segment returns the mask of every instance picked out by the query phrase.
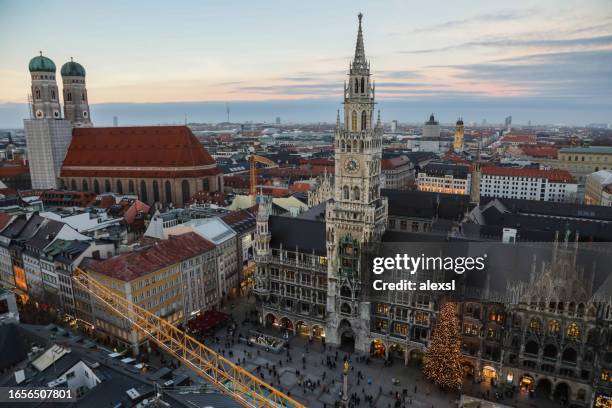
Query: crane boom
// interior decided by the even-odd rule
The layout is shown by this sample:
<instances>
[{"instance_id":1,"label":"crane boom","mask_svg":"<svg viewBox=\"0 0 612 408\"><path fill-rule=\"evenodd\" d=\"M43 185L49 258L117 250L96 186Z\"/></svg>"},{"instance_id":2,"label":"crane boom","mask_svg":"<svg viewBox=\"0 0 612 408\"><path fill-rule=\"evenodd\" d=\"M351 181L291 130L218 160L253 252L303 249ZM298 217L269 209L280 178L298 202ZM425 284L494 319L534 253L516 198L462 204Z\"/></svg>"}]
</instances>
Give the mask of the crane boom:
<instances>
[{"instance_id":1,"label":"crane boom","mask_svg":"<svg viewBox=\"0 0 612 408\"><path fill-rule=\"evenodd\" d=\"M74 271L73 280L88 293L100 301L118 315L128 320L138 330L197 374L205 379L222 392L246 407L295 408L304 408L303 405L261 380L241 367L235 364L166 321L125 298L91 277L79 268Z\"/></svg>"},{"instance_id":2,"label":"crane boom","mask_svg":"<svg viewBox=\"0 0 612 408\"><path fill-rule=\"evenodd\" d=\"M250 176L249 193L251 196L254 205L256 202L256 195L257 175L257 171L256 164L259 163L266 165L268 167L273 167L278 165L275 162L265 157L260 156L253 154L249 157L250 165Z\"/></svg>"}]
</instances>

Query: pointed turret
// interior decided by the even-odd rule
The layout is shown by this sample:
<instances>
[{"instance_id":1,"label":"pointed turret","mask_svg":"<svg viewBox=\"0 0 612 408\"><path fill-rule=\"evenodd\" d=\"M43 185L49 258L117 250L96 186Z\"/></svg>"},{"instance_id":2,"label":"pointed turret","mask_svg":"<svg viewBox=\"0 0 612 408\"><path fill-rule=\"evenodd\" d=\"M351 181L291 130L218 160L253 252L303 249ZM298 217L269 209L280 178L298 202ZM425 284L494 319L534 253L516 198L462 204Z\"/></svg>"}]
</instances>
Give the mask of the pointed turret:
<instances>
[{"instance_id":1,"label":"pointed turret","mask_svg":"<svg viewBox=\"0 0 612 408\"><path fill-rule=\"evenodd\" d=\"M351 65L351 72L356 71L360 72L369 70L369 65L366 59L363 39L362 28L362 22L363 14L359 12L358 17L359 21L357 38L355 50L355 55Z\"/></svg>"}]
</instances>

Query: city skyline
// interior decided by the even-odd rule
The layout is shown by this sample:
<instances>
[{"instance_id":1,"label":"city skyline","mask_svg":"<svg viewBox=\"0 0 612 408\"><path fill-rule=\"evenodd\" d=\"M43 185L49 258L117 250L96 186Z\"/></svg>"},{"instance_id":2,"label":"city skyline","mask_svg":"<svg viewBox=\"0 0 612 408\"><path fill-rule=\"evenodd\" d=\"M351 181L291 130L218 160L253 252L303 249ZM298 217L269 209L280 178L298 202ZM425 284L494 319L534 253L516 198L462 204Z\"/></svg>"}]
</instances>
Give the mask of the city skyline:
<instances>
[{"instance_id":1,"label":"city skyline","mask_svg":"<svg viewBox=\"0 0 612 408\"><path fill-rule=\"evenodd\" d=\"M89 13L76 20L69 13L79 5L69 2L39 2L37 7L0 1L2 36L13 39L10 48L3 50L0 84L0 126L18 126L27 113L28 61L41 50L59 66L72 57L85 66L94 122L99 125L111 125L113 116L119 116L123 124L183 122L185 114L192 121L224 121L226 100L235 108L235 120L272 121L276 115L294 122L334 121L332 106L339 107L345 70L354 33L341 29L355 22L357 12L363 11L367 58L375 60L372 69L382 110L386 110L385 121L421 122L431 110L447 123L461 115L469 121L501 122L506 114L512 114L516 122L579 124L609 121L612 68L612 9L608 2L595 0L587 2L523 2L502 6L482 2L446 5L442 7L393 2L379 3L336 3L319 7L241 3L239 14L217 3L190 3L180 9L145 8L113 2L93 6ZM48 20L73 28L45 35ZM21 24L27 18L35 24Z\"/></svg>"}]
</instances>

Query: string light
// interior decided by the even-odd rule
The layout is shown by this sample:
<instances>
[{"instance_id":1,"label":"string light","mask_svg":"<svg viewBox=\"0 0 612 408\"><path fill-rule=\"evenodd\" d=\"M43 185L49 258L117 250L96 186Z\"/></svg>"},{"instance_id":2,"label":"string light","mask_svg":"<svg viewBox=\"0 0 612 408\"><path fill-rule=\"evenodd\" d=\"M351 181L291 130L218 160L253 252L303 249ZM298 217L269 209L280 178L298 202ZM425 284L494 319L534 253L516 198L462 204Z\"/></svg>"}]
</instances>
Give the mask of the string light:
<instances>
[{"instance_id":1,"label":"string light","mask_svg":"<svg viewBox=\"0 0 612 408\"><path fill-rule=\"evenodd\" d=\"M430 345L425 354L423 365L423 370L426 377L440 387L447 390L458 390L462 383L462 368L461 339L459 327L459 322L456 316L456 307L454 303L446 303L441 308L438 321L433 332Z\"/></svg>"}]
</instances>

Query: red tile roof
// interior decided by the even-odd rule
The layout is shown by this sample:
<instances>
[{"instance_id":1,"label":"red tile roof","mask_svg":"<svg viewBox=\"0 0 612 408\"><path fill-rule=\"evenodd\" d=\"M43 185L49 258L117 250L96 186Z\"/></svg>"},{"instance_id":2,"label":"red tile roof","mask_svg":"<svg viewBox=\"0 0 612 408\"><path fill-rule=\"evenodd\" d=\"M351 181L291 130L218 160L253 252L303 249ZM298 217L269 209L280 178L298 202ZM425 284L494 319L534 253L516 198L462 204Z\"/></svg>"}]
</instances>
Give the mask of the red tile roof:
<instances>
[{"instance_id":1,"label":"red tile roof","mask_svg":"<svg viewBox=\"0 0 612 408\"><path fill-rule=\"evenodd\" d=\"M407 164L411 161L406 157L401 156L388 159L383 159L381 165L382 166L382 170L392 170Z\"/></svg>"},{"instance_id":2,"label":"red tile roof","mask_svg":"<svg viewBox=\"0 0 612 408\"><path fill-rule=\"evenodd\" d=\"M0 231L4 230L5 227L11 222L14 217L15 216L5 213L0 213Z\"/></svg>"},{"instance_id":3,"label":"red tile roof","mask_svg":"<svg viewBox=\"0 0 612 408\"><path fill-rule=\"evenodd\" d=\"M157 177L171 177L175 176L190 177L218 174L215 161L186 126L150 126L144 127L74 128L72 140L62 167L61 176L103 176L120 177L124 176ZM116 170L117 167L131 167L148 168L148 170Z\"/></svg>"},{"instance_id":4,"label":"red tile roof","mask_svg":"<svg viewBox=\"0 0 612 408\"><path fill-rule=\"evenodd\" d=\"M215 248L214 244L195 233L191 232L181 235L171 236L166 240L159 241L145 249L112 257L105 260L86 259L82 265L83 270L99 273L110 277L128 282L148 274L211 250Z\"/></svg>"},{"instance_id":5,"label":"red tile roof","mask_svg":"<svg viewBox=\"0 0 612 408\"><path fill-rule=\"evenodd\" d=\"M526 156L534 157L547 158L557 158L559 149L554 147L546 146L521 146L521 149Z\"/></svg>"},{"instance_id":6,"label":"red tile roof","mask_svg":"<svg viewBox=\"0 0 612 408\"><path fill-rule=\"evenodd\" d=\"M29 168L28 164L20 161L10 161L0 166L0 178L11 178L19 176L25 174L29 173Z\"/></svg>"},{"instance_id":7,"label":"red tile roof","mask_svg":"<svg viewBox=\"0 0 612 408\"><path fill-rule=\"evenodd\" d=\"M532 144L536 143L536 136L533 134L520 134L510 133L512 134L507 134L502 137L501 142L512 143L519 143Z\"/></svg>"},{"instance_id":8,"label":"red tile roof","mask_svg":"<svg viewBox=\"0 0 612 408\"><path fill-rule=\"evenodd\" d=\"M544 170L528 168L521 168L499 167L487 166L482 168L481 173L484 175L515 177L538 178L547 179L552 182L575 183L576 181L574 177L567 171L563 170Z\"/></svg>"}]
</instances>

